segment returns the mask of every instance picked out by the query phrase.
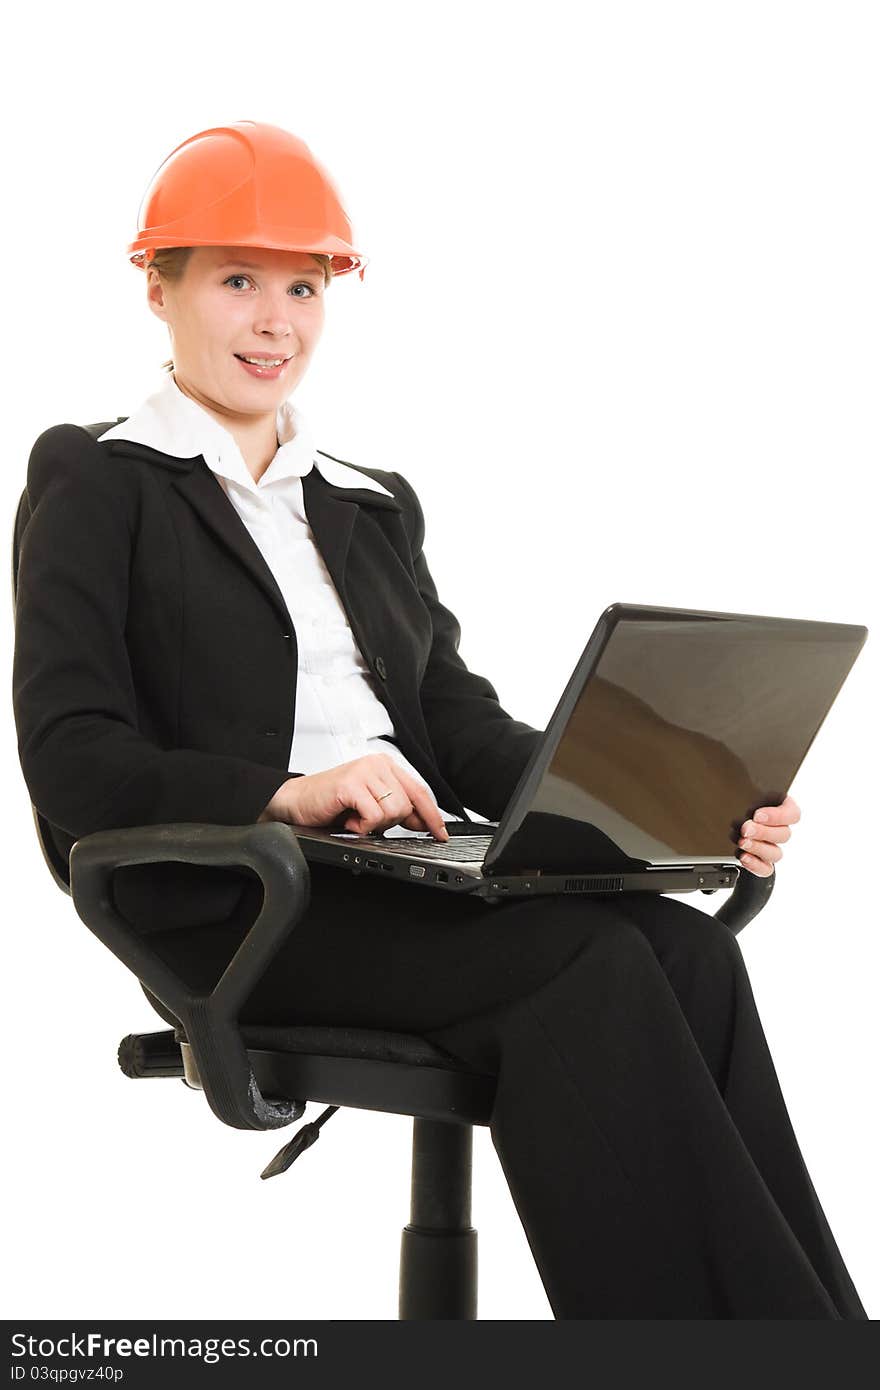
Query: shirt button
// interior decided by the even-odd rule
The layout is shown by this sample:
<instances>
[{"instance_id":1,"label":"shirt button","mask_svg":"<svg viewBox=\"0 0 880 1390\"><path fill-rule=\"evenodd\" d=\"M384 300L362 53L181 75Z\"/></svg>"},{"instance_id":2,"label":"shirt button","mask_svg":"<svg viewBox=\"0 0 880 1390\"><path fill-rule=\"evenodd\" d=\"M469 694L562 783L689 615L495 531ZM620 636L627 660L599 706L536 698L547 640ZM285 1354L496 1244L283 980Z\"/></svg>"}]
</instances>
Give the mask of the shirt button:
<instances>
[{"instance_id":1,"label":"shirt button","mask_svg":"<svg viewBox=\"0 0 880 1390\"><path fill-rule=\"evenodd\" d=\"M386 665L382 656L377 656L374 663L375 669L380 678L385 682L387 675Z\"/></svg>"}]
</instances>

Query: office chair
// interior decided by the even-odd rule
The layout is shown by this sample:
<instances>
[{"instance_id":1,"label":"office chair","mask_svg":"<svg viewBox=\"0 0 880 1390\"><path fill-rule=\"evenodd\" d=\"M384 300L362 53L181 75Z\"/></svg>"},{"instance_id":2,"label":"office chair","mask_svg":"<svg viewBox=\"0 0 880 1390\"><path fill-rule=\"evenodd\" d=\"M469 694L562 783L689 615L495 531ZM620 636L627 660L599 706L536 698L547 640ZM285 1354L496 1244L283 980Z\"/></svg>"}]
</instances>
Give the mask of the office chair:
<instances>
[{"instance_id":1,"label":"office chair","mask_svg":"<svg viewBox=\"0 0 880 1390\"><path fill-rule=\"evenodd\" d=\"M413 1116L410 1219L401 1236L398 1319L475 1319L477 1315L477 1234L471 1225L472 1126L489 1126L497 1077L475 1070L421 1037L376 1029L240 1024L237 1015L248 994L307 908L310 889L309 868L291 828L277 821L236 826L189 823L150 825L94 832L73 843L68 864L54 841L47 819L32 805L38 840L54 881L71 899L81 920L180 1022L176 1028L124 1036L117 1051L120 1068L129 1078L175 1077L202 1093L221 1122L240 1129L279 1129L301 1118L308 1101L326 1106L319 1118L302 1126L261 1173L262 1179L280 1174L319 1137L320 1128L341 1106ZM249 871L260 879L264 895L260 911L210 993L195 993L151 948L113 904L114 872L127 866L171 861ZM734 888L715 914L736 934L763 908L772 892L776 876L759 877L741 869ZM11 592L15 609L20 538L31 512L25 488L15 514ZM413 912L418 912L418 890L413 891Z\"/></svg>"}]
</instances>

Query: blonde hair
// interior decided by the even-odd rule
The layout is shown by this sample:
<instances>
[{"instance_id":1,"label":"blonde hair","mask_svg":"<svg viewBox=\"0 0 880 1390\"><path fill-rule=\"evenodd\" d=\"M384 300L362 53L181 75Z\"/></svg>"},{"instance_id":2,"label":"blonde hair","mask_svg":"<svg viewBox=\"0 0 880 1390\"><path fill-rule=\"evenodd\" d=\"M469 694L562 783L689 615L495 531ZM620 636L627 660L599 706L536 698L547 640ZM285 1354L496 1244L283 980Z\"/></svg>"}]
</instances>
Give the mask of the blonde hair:
<instances>
[{"instance_id":1,"label":"blonde hair","mask_svg":"<svg viewBox=\"0 0 880 1390\"><path fill-rule=\"evenodd\" d=\"M148 265L155 267L160 277L172 282L178 281L182 278L194 248L190 246L158 248ZM310 253L323 269L325 289L332 279L331 258L327 254ZM169 359L161 365L163 370L173 370L173 359Z\"/></svg>"}]
</instances>

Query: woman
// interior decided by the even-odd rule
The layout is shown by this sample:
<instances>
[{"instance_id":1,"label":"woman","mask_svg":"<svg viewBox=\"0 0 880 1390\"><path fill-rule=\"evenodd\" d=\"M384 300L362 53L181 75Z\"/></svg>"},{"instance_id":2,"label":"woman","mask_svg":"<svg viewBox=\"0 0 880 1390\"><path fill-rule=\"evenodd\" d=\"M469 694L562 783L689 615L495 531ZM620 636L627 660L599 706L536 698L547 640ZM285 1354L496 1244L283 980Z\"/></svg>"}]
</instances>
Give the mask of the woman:
<instances>
[{"instance_id":1,"label":"woman","mask_svg":"<svg viewBox=\"0 0 880 1390\"><path fill-rule=\"evenodd\" d=\"M32 797L65 853L77 837L105 828L182 821L240 824L267 819L361 831L400 827L446 837L445 821L500 817L541 732L510 717L489 681L469 671L458 654L459 623L440 602L423 553L424 519L415 491L400 473L355 467L315 449L291 397L318 344L331 277L365 267L333 184L300 140L273 126L244 122L194 135L161 165L144 201L131 259L146 270L148 307L169 327L173 370L136 413L93 435L76 425L54 425L36 440L27 471L31 514L20 549L14 691L22 769ZM245 1006L245 1021L343 1024L418 1032L460 1058L498 1072L491 1134L556 1318L867 1318L833 1238L793 1134L736 938L723 924L682 901L648 893L487 903L312 865L310 907ZM121 871L116 902L193 985L210 985L255 917L258 892L245 876L171 863ZM790 797L743 825L743 867L771 874L800 812Z\"/></svg>"}]
</instances>

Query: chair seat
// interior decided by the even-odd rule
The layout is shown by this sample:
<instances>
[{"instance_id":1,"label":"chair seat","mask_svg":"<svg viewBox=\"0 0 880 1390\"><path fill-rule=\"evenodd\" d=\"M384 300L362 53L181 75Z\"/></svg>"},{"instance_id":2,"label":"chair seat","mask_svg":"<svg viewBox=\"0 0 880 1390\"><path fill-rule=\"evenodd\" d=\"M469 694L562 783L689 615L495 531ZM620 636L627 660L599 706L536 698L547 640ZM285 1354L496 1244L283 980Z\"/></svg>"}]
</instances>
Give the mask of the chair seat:
<instances>
[{"instance_id":1,"label":"chair seat","mask_svg":"<svg viewBox=\"0 0 880 1390\"><path fill-rule=\"evenodd\" d=\"M327 1056L342 1056L423 1066L430 1065L444 1066L457 1071L474 1071L469 1065L420 1036L382 1029L323 1025L258 1025L245 1023L240 1026L246 1047L268 1050L317 1053Z\"/></svg>"},{"instance_id":2,"label":"chair seat","mask_svg":"<svg viewBox=\"0 0 880 1390\"><path fill-rule=\"evenodd\" d=\"M498 1078L473 1068L421 1037L387 1030L305 1025L296 1026L241 1024L241 1032L257 1084L266 1099L298 1100L488 1126ZM179 1028L173 1033L181 1048L187 1084L199 1086L198 1074L186 1037Z\"/></svg>"}]
</instances>

